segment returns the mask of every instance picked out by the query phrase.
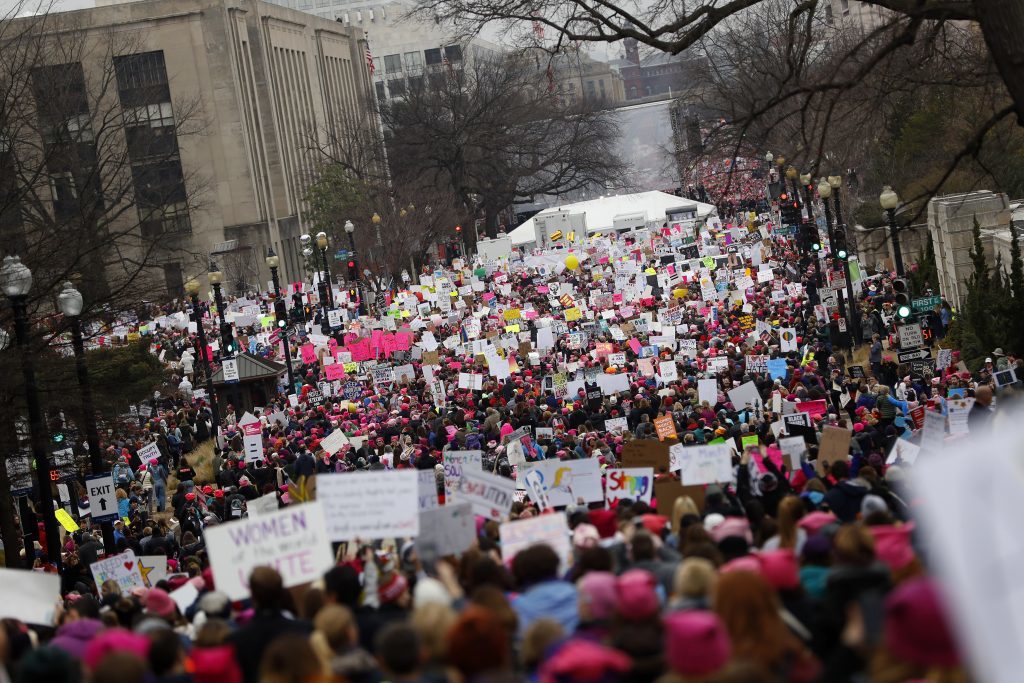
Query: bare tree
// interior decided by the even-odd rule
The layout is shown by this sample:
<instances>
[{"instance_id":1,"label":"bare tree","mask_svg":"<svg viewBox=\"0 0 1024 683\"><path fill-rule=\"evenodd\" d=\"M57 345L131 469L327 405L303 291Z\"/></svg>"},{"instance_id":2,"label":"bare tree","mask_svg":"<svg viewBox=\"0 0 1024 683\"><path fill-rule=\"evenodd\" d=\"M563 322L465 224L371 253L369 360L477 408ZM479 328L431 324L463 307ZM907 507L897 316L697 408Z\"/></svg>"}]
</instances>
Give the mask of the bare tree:
<instances>
[{"instance_id":1,"label":"bare tree","mask_svg":"<svg viewBox=\"0 0 1024 683\"><path fill-rule=\"evenodd\" d=\"M550 74L522 55L505 55L492 59L478 57L462 68L444 68L428 73L425 80L411 86L405 96L382 107L390 166L396 185L430 185L455 195L468 215L485 217L488 234L495 235L500 213L517 200L565 193L595 186L612 187L625 173L625 165L618 159L614 148L618 135L613 114L563 99L554 89Z\"/></svg>"},{"instance_id":2,"label":"bare tree","mask_svg":"<svg viewBox=\"0 0 1024 683\"><path fill-rule=\"evenodd\" d=\"M34 274L28 301L34 353L40 354L68 328L55 312L55 299L64 281L73 280L85 296L84 321L107 319L119 312L133 310L152 288L149 271L166 261L182 259L182 236L190 230L189 213L201 205L203 178L184 174L179 158L178 138L202 132L202 120L196 102L172 100L161 53L145 53L142 35L78 25L73 14L47 13L48 7L21 3L0 21L0 253L18 255ZM11 380L0 390L0 439L6 440L2 453L18 452L16 425L25 412L23 387ZM48 409L81 414L66 390L67 376L48 384L41 375L39 391ZM9 522L9 496L0 506L3 536L8 548L16 548ZM9 309L0 309L0 327L10 328ZM7 491L6 470L0 466L0 490Z\"/></svg>"}]
</instances>

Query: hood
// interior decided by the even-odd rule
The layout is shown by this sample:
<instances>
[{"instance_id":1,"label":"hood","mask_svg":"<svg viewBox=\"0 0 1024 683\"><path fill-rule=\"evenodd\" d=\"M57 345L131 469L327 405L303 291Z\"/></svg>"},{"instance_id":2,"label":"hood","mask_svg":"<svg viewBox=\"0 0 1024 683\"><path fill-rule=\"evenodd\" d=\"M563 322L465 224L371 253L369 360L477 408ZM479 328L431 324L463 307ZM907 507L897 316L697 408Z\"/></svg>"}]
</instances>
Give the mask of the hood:
<instances>
[{"instance_id":1,"label":"hood","mask_svg":"<svg viewBox=\"0 0 1024 683\"><path fill-rule=\"evenodd\" d=\"M63 650L72 656L79 659L84 656L85 650L90 641L106 627L100 620L86 618L78 620L64 625L59 628L56 635L50 644Z\"/></svg>"},{"instance_id":2,"label":"hood","mask_svg":"<svg viewBox=\"0 0 1024 683\"><path fill-rule=\"evenodd\" d=\"M369 653L362 649L357 648L335 655L330 662L330 666L332 673L341 678L351 679L356 675L374 671L376 670L376 661Z\"/></svg>"},{"instance_id":3,"label":"hood","mask_svg":"<svg viewBox=\"0 0 1024 683\"><path fill-rule=\"evenodd\" d=\"M556 580L540 583L530 588L513 600L512 605L520 617L519 621L520 633L524 633L533 621L542 618L550 618L560 623L567 632L574 632L578 623L578 595L574 585L565 581Z\"/></svg>"}]
</instances>

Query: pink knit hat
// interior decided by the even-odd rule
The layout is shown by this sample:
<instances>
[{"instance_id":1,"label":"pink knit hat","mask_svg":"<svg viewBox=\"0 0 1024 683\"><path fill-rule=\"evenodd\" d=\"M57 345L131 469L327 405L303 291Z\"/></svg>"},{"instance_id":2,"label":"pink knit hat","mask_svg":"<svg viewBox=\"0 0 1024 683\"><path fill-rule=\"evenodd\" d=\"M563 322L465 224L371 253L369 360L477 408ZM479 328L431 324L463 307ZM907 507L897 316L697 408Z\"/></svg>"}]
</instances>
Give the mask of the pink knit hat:
<instances>
[{"instance_id":1,"label":"pink knit hat","mask_svg":"<svg viewBox=\"0 0 1024 683\"><path fill-rule=\"evenodd\" d=\"M617 577L610 572L592 571L584 575L577 585L581 601L587 605L591 618L599 621L611 618L618 608L619 597L617 590Z\"/></svg>"},{"instance_id":2,"label":"pink knit hat","mask_svg":"<svg viewBox=\"0 0 1024 683\"><path fill-rule=\"evenodd\" d=\"M731 647L727 631L717 615L711 612L694 610L671 613L664 618L665 638L665 650L669 665L678 674L689 677L703 677L717 672L728 663L731 653Z\"/></svg>"},{"instance_id":3,"label":"pink knit hat","mask_svg":"<svg viewBox=\"0 0 1024 683\"><path fill-rule=\"evenodd\" d=\"M657 614L660 608L660 603L656 590L657 582L653 574L645 570L639 569L633 569L625 572L618 577L617 586L619 615L628 620L641 620Z\"/></svg>"}]
</instances>

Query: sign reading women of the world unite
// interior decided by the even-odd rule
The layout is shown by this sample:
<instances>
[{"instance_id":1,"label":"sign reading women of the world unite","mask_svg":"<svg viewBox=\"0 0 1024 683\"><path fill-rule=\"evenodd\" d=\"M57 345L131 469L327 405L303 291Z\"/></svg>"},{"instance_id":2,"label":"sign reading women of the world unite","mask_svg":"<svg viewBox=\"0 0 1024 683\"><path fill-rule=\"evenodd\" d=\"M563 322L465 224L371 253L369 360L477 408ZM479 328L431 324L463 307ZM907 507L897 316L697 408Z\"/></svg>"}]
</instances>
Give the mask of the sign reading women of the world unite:
<instances>
[{"instance_id":1,"label":"sign reading women of the world unite","mask_svg":"<svg viewBox=\"0 0 1024 683\"><path fill-rule=\"evenodd\" d=\"M260 566L270 566L280 572L285 587L292 587L317 580L334 565L321 502L312 502L299 505L294 505L273 513L207 528L204 533L217 589L226 593L231 600L242 600L250 596L248 581L253 569Z\"/></svg>"}]
</instances>

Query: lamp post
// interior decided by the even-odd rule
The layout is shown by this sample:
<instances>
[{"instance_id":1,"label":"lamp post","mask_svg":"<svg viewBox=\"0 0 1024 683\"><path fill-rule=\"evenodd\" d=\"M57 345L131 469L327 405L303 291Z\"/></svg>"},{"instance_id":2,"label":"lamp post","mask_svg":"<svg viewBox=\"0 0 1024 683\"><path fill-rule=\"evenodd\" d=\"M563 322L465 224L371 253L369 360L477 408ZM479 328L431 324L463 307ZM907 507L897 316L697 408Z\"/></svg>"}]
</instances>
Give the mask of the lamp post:
<instances>
[{"instance_id":1,"label":"lamp post","mask_svg":"<svg viewBox=\"0 0 1024 683\"><path fill-rule=\"evenodd\" d=\"M91 470L94 475L104 473L106 469L102 462L100 444L92 393L85 356L84 342L80 316L84 306L83 295L69 282L64 282L62 290L58 296L58 307L71 324L72 342L80 391L84 425L89 452ZM101 526L105 549L108 555L116 554L116 548L112 522L103 522Z\"/></svg>"},{"instance_id":2,"label":"lamp post","mask_svg":"<svg viewBox=\"0 0 1024 683\"><path fill-rule=\"evenodd\" d=\"M284 299L281 296L278 271L279 265L279 258L274 252L272 247L268 247L268 252L265 260L271 272L275 300L280 300L282 307ZM289 385L289 394L295 390L295 382L291 358L290 343L287 324L285 327L278 329L282 336L282 341Z\"/></svg>"},{"instance_id":3,"label":"lamp post","mask_svg":"<svg viewBox=\"0 0 1024 683\"><path fill-rule=\"evenodd\" d=\"M213 288L215 301L218 313L222 361L227 358L232 358L236 356L234 335L230 324L225 321L225 307L222 292L223 273L217 267L215 263L211 261L208 279ZM241 393L239 389L232 392L236 420L241 417Z\"/></svg>"},{"instance_id":4,"label":"lamp post","mask_svg":"<svg viewBox=\"0 0 1024 683\"><path fill-rule=\"evenodd\" d=\"M836 252L835 232L831 209L828 200L832 195L832 187L826 179L822 178L818 188L819 194L822 198L825 212L830 249L833 259L837 259ZM841 293L838 297L839 313L846 320L846 311L845 298Z\"/></svg>"},{"instance_id":5,"label":"lamp post","mask_svg":"<svg viewBox=\"0 0 1024 683\"><path fill-rule=\"evenodd\" d=\"M377 246L382 248L382 242L380 228L382 221L381 216L377 213L375 211L371 218L371 222L373 225L375 230Z\"/></svg>"},{"instance_id":6,"label":"lamp post","mask_svg":"<svg viewBox=\"0 0 1024 683\"><path fill-rule=\"evenodd\" d=\"M327 294L327 301L332 309L334 306L333 293L331 285L331 278L327 256L328 242L328 238L325 232L321 231L316 234L316 243L321 255L323 268L323 280L324 278Z\"/></svg>"},{"instance_id":7,"label":"lamp post","mask_svg":"<svg viewBox=\"0 0 1024 683\"><path fill-rule=\"evenodd\" d=\"M786 170L785 177L790 180L792 187L794 197L799 205L802 201L801 194L798 185L799 171L794 166L790 165Z\"/></svg>"},{"instance_id":8,"label":"lamp post","mask_svg":"<svg viewBox=\"0 0 1024 683\"><path fill-rule=\"evenodd\" d=\"M895 211L900 202L899 196L890 186L886 185L879 197L880 206L886 213L888 221L890 237L893 249L894 264L898 277L904 277L904 268L902 260L900 243L899 238L899 227L896 221L895 215Z\"/></svg>"},{"instance_id":9,"label":"lamp post","mask_svg":"<svg viewBox=\"0 0 1024 683\"><path fill-rule=\"evenodd\" d=\"M351 262L352 266L351 273L355 273L355 279L353 284L358 291L360 288L360 282L358 277L359 267L357 252L354 238L355 226L350 219L345 221L344 230L348 237L351 254ZM360 316L366 314L365 304L360 293L358 303L357 310Z\"/></svg>"},{"instance_id":10,"label":"lamp post","mask_svg":"<svg viewBox=\"0 0 1024 683\"><path fill-rule=\"evenodd\" d=\"M813 221L814 219L812 207L812 196L811 192L812 188L812 179L811 174L800 174L800 183L803 189L804 197L804 202L807 212L809 221Z\"/></svg>"},{"instance_id":11,"label":"lamp post","mask_svg":"<svg viewBox=\"0 0 1024 683\"><path fill-rule=\"evenodd\" d=\"M846 281L846 297L849 303L849 310L848 327L851 333L851 351L856 345L861 336L859 311L857 303L854 297L850 267L848 257L840 259L843 265L844 276ZM836 214L835 219L836 229L843 230L845 238L849 240L849 232L842 216L842 208L840 196L840 190L842 186L842 176L834 175L828 177L827 183L831 188L835 203ZM847 242L846 249L850 251L850 246Z\"/></svg>"},{"instance_id":12,"label":"lamp post","mask_svg":"<svg viewBox=\"0 0 1024 683\"><path fill-rule=\"evenodd\" d=\"M212 380L212 373L210 367L210 359L207 353L208 344L204 328L202 314L199 306L198 295L200 287L199 282L193 277L184 284L185 291L191 300L194 318L197 328L197 334L200 347L200 355L203 365L207 392L213 419L213 435L216 442L219 432L219 425L220 419L216 394Z\"/></svg>"},{"instance_id":13,"label":"lamp post","mask_svg":"<svg viewBox=\"0 0 1024 683\"><path fill-rule=\"evenodd\" d=\"M36 380L33 358L29 343L30 334L27 303L27 296L32 284L32 273L16 256L6 256L0 269L0 285L11 302L14 315L16 337L22 352L22 369L25 382L33 458L35 463L36 479L45 531L47 556L60 572L62 561L52 490L50 461L47 452L45 429ZM31 548L26 547L26 561L32 562Z\"/></svg>"}]
</instances>

